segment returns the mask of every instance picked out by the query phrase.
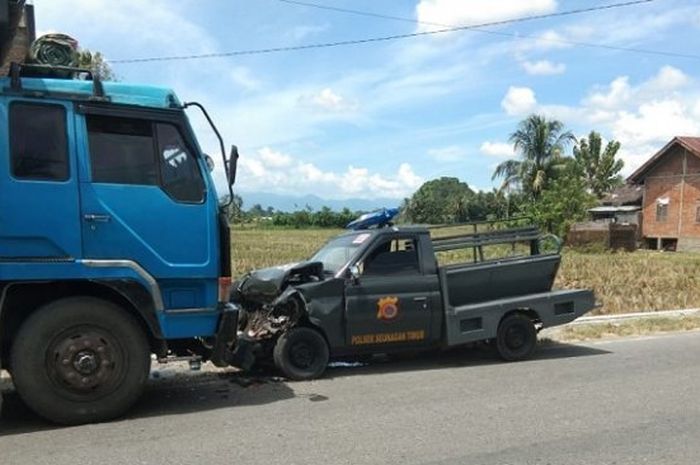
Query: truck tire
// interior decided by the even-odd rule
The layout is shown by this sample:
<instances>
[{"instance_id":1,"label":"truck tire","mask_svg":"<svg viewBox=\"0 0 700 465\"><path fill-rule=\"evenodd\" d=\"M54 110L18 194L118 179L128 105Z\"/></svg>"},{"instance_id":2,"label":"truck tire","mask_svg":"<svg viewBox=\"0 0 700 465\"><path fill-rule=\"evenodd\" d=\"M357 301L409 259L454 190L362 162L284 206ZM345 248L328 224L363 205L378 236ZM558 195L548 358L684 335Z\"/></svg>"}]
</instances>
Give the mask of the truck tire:
<instances>
[{"instance_id":1,"label":"truck tire","mask_svg":"<svg viewBox=\"0 0 700 465\"><path fill-rule=\"evenodd\" d=\"M11 353L14 384L19 395L30 408L39 415L55 423L71 425L109 420L124 414L140 396L147 380L150 367L150 350L146 335L134 317L113 303L92 297L75 297L58 300L41 307L23 323L15 339Z\"/></svg>"},{"instance_id":2,"label":"truck tire","mask_svg":"<svg viewBox=\"0 0 700 465\"><path fill-rule=\"evenodd\" d=\"M533 321L528 317L521 313L514 313L507 316L500 322L497 333L496 344L496 348L500 357L506 361L516 361L528 358L533 352L536 346L537 338L537 333Z\"/></svg>"},{"instance_id":3,"label":"truck tire","mask_svg":"<svg viewBox=\"0 0 700 465\"><path fill-rule=\"evenodd\" d=\"M282 335L277 341L273 351L273 357L276 367L288 378L294 380L307 380L318 378L326 369L329 359L329 348L323 336L316 330L305 327L295 327Z\"/></svg>"}]
</instances>

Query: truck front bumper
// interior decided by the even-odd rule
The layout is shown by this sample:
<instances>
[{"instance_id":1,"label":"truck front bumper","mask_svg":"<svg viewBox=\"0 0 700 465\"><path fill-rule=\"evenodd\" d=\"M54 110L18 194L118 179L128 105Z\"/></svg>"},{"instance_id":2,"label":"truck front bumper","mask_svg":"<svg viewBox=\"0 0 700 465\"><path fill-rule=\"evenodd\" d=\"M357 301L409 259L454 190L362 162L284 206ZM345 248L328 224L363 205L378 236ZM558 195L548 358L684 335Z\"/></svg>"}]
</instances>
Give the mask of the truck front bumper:
<instances>
[{"instance_id":1,"label":"truck front bumper","mask_svg":"<svg viewBox=\"0 0 700 465\"><path fill-rule=\"evenodd\" d=\"M239 315L241 310L238 306L232 303L225 303L223 302L218 305L218 309L221 315L212 351L211 360L213 364L219 367L225 367L231 365L234 360L234 354L236 347L237 336Z\"/></svg>"}]
</instances>

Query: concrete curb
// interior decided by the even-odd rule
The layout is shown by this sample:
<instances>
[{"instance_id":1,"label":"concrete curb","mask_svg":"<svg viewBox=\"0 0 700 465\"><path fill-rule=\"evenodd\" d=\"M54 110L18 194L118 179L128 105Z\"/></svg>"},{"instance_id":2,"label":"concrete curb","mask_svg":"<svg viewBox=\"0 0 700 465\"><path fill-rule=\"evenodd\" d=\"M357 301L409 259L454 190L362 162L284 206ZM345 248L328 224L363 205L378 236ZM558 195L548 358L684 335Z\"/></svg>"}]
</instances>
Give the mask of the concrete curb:
<instances>
[{"instance_id":1,"label":"concrete curb","mask_svg":"<svg viewBox=\"0 0 700 465\"><path fill-rule=\"evenodd\" d=\"M653 311L610 315L588 316L580 317L572 322L564 326L604 324L620 322L632 320L639 320L661 318L679 318L691 316L700 316L700 308L693 309L684 309L661 311Z\"/></svg>"}]
</instances>

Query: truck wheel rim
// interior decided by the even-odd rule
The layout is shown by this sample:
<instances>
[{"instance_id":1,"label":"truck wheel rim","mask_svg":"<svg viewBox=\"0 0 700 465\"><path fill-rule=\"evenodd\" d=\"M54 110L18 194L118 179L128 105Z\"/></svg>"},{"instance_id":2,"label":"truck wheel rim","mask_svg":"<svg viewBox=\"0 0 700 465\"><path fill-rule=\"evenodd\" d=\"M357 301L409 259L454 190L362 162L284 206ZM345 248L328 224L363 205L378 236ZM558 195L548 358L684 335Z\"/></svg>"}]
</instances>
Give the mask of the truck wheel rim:
<instances>
[{"instance_id":1,"label":"truck wheel rim","mask_svg":"<svg viewBox=\"0 0 700 465\"><path fill-rule=\"evenodd\" d=\"M505 343L509 350L518 350L522 348L526 343L527 337L526 333L524 329L518 326L512 326L507 329L505 339Z\"/></svg>"},{"instance_id":2,"label":"truck wheel rim","mask_svg":"<svg viewBox=\"0 0 700 465\"><path fill-rule=\"evenodd\" d=\"M295 367L302 369L306 369L312 366L315 358L314 354L314 350L312 346L305 342L299 342L291 346L290 351L290 360Z\"/></svg>"},{"instance_id":3,"label":"truck wheel rim","mask_svg":"<svg viewBox=\"0 0 700 465\"><path fill-rule=\"evenodd\" d=\"M92 398L107 394L117 388L122 377L123 365L123 350L121 344L109 333L101 328L84 326L68 329L53 339L46 353L47 373L53 384L69 397Z\"/></svg>"}]
</instances>

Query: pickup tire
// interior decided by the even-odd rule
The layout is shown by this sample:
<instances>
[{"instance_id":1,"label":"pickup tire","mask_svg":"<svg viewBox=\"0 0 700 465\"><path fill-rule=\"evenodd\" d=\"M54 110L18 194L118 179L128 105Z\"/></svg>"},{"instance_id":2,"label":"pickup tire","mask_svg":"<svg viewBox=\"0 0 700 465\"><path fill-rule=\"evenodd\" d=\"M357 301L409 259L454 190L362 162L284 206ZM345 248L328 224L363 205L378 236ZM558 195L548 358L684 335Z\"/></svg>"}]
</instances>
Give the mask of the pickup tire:
<instances>
[{"instance_id":1,"label":"pickup tire","mask_svg":"<svg viewBox=\"0 0 700 465\"><path fill-rule=\"evenodd\" d=\"M55 423L71 425L109 420L121 415L138 399L147 380L150 367L150 348L144 331L132 315L113 303L92 297L75 297L58 300L41 307L24 322L16 336L11 353L11 365L13 369L13 378L18 394L31 409L39 415Z\"/></svg>"},{"instance_id":2,"label":"pickup tire","mask_svg":"<svg viewBox=\"0 0 700 465\"><path fill-rule=\"evenodd\" d=\"M529 317L521 313L514 313L507 316L500 322L497 333L496 344L496 348L499 355L504 361L516 361L528 358L533 352L536 346L537 340L537 332L533 322Z\"/></svg>"},{"instance_id":3,"label":"pickup tire","mask_svg":"<svg viewBox=\"0 0 700 465\"><path fill-rule=\"evenodd\" d=\"M273 357L276 367L288 378L294 380L307 380L318 378L326 369L329 359L329 349L325 339L318 331L305 327L295 327L283 334L277 341L273 351Z\"/></svg>"}]
</instances>

